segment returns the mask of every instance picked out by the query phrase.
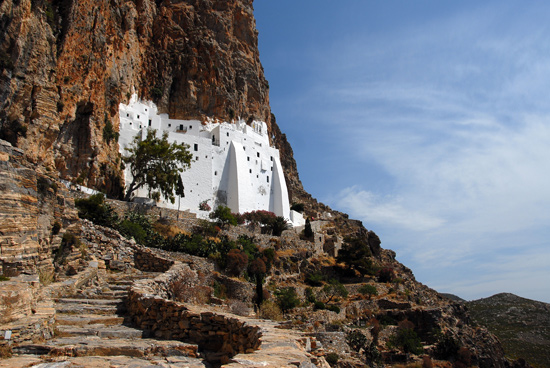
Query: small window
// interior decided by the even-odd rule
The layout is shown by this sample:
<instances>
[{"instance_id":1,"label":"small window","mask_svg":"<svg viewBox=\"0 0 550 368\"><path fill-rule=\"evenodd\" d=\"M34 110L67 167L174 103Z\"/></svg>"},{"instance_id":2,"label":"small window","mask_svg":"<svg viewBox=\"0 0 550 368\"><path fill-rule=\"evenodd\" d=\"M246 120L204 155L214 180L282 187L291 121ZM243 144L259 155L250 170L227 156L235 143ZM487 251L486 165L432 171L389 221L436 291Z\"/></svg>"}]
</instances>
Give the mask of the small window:
<instances>
[{"instance_id":1,"label":"small window","mask_svg":"<svg viewBox=\"0 0 550 368\"><path fill-rule=\"evenodd\" d=\"M198 144L195 143L194 146L194 151L198 151Z\"/></svg>"},{"instance_id":2,"label":"small window","mask_svg":"<svg viewBox=\"0 0 550 368\"><path fill-rule=\"evenodd\" d=\"M196 155L196 161L200 160L199 159L198 155L197 157Z\"/></svg>"},{"instance_id":3,"label":"small window","mask_svg":"<svg viewBox=\"0 0 550 368\"><path fill-rule=\"evenodd\" d=\"M130 116L128 112L126 115L128 118Z\"/></svg>"},{"instance_id":4,"label":"small window","mask_svg":"<svg viewBox=\"0 0 550 368\"><path fill-rule=\"evenodd\" d=\"M269 176L267 176L267 183L269 183Z\"/></svg>"},{"instance_id":5,"label":"small window","mask_svg":"<svg viewBox=\"0 0 550 368\"><path fill-rule=\"evenodd\" d=\"M148 124L149 127L153 126L152 125L152 121L153 120L149 119Z\"/></svg>"},{"instance_id":6,"label":"small window","mask_svg":"<svg viewBox=\"0 0 550 368\"><path fill-rule=\"evenodd\" d=\"M270 160L273 161L273 156L272 157L271 155Z\"/></svg>"},{"instance_id":7,"label":"small window","mask_svg":"<svg viewBox=\"0 0 550 368\"><path fill-rule=\"evenodd\" d=\"M229 132L227 132L227 137L229 137Z\"/></svg>"},{"instance_id":8,"label":"small window","mask_svg":"<svg viewBox=\"0 0 550 368\"><path fill-rule=\"evenodd\" d=\"M140 115L137 115L137 119L140 119Z\"/></svg>"},{"instance_id":9,"label":"small window","mask_svg":"<svg viewBox=\"0 0 550 368\"><path fill-rule=\"evenodd\" d=\"M171 124L168 124L168 127L171 127Z\"/></svg>"},{"instance_id":10,"label":"small window","mask_svg":"<svg viewBox=\"0 0 550 368\"><path fill-rule=\"evenodd\" d=\"M148 111L146 107L145 110L146 113Z\"/></svg>"},{"instance_id":11,"label":"small window","mask_svg":"<svg viewBox=\"0 0 550 368\"><path fill-rule=\"evenodd\" d=\"M243 150L246 150L246 148L247 147L243 146Z\"/></svg>"},{"instance_id":12,"label":"small window","mask_svg":"<svg viewBox=\"0 0 550 368\"><path fill-rule=\"evenodd\" d=\"M258 151L257 153L257 157L259 158L260 157L260 153Z\"/></svg>"},{"instance_id":13,"label":"small window","mask_svg":"<svg viewBox=\"0 0 550 368\"><path fill-rule=\"evenodd\" d=\"M193 126L191 125L190 124L189 129L192 129Z\"/></svg>"},{"instance_id":14,"label":"small window","mask_svg":"<svg viewBox=\"0 0 550 368\"><path fill-rule=\"evenodd\" d=\"M215 171L214 175L217 176L217 171Z\"/></svg>"},{"instance_id":15,"label":"small window","mask_svg":"<svg viewBox=\"0 0 550 368\"><path fill-rule=\"evenodd\" d=\"M247 157L247 161L250 161L250 157Z\"/></svg>"},{"instance_id":16,"label":"small window","mask_svg":"<svg viewBox=\"0 0 550 368\"><path fill-rule=\"evenodd\" d=\"M129 125L132 125L132 122L130 122Z\"/></svg>"},{"instance_id":17,"label":"small window","mask_svg":"<svg viewBox=\"0 0 550 368\"><path fill-rule=\"evenodd\" d=\"M252 173L252 171L253 170L249 169L249 173Z\"/></svg>"},{"instance_id":18,"label":"small window","mask_svg":"<svg viewBox=\"0 0 550 368\"><path fill-rule=\"evenodd\" d=\"M259 175L255 176L258 178L259 178Z\"/></svg>"},{"instance_id":19,"label":"small window","mask_svg":"<svg viewBox=\"0 0 550 368\"><path fill-rule=\"evenodd\" d=\"M183 131L184 129L183 124L180 124L179 130Z\"/></svg>"},{"instance_id":20,"label":"small window","mask_svg":"<svg viewBox=\"0 0 550 368\"><path fill-rule=\"evenodd\" d=\"M273 167L271 167L271 171L273 171Z\"/></svg>"}]
</instances>

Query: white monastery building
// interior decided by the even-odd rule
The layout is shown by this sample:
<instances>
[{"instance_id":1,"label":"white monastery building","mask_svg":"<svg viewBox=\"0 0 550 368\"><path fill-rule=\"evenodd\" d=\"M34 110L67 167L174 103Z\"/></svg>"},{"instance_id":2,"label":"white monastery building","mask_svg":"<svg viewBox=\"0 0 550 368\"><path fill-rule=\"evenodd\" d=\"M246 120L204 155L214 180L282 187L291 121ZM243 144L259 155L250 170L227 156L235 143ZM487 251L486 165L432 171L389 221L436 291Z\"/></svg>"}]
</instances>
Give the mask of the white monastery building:
<instances>
[{"instance_id":1,"label":"white monastery building","mask_svg":"<svg viewBox=\"0 0 550 368\"><path fill-rule=\"evenodd\" d=\"M182 173L182 179L185 189L185 197L176 197L174 204L162 199L157 205L161 207L176 209L187 209L205 219L210 212L199 210L199 205L206 201L213 211L218 205L228 206L234 213L243 213L258 210L268 210L292 222L294 226L304 225L303 215L290 209L288 192L278 150L270 146L266 123L255 120L250 126L243 121L232 123L202 123L197 120L180 120L170 119L167 114L159 114L156 105L151 102L139 101L135 93L128 104L119 104L120 132L119 145L121 154L127 154L125 148L129 146L137 134L145 138L148 129L154 129L159 138L167 131L169 142L188 145L194 159L189 169ZM141 188L136 193L136 197L147 197L148 188ZM125 182L130 183L132 178L128 168L125 172Z\"/></svg>"}]
</instances>

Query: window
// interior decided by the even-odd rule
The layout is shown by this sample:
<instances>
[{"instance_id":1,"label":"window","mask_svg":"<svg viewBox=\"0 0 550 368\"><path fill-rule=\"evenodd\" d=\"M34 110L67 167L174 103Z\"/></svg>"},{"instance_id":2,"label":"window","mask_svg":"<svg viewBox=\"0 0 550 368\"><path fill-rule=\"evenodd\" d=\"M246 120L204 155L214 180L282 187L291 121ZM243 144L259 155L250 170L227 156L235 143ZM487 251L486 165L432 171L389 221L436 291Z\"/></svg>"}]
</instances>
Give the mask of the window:
<instances>
[{"instance_id":1,"label":"window","mask_svg":"<svg viewBox=\"0 0 550 368\"><path fill-rule=\"evenodd\" d=\"M192 129L193 126L191 125L190 124L189 129Z\"/></svg>"},{"instance_id":2,"label":"window","mask_svg":"<svg viewBox=\"0 0 550 368\"><path fill-rule=\"evenodd\" d=\"M273 161L273 156L272 157L271 155L270 160Z\"/></svg>"},{"instance_id":3,"label":"window","mask_svg":"<svg viewBox=\"0 0 550 368\"><path fill-rule=\"evenodd\" d=\"M215 171L214 175L217 176L217 171Z\"/></svg>"},{"instance_id":4,"label":"window","mask_svg":"<svg viewBox=\"0 0 550 368\"><path fill-rule=\"evenodd\" d=\"M269 183L269 176L265 177L267 178L267 183Z\"/></svg>"},{"instance_id":5,"label":"window","mask_svg":"<svg viewBox=\"0 0 550 368\"><path fill-rule=\"evenodd\" d=\"M146 113L148 111L146 107L145 110Z\"/></svg>"},{"instance_id":6,"label":"window","mask_svg":"<svg viewBox=\"0 0 550 368\"><path fill-rule=\"evenodd\" d=\"M140 115L137 115L137 119L140 119Z\"/></svg>"},{"instance_id":7,"label":"window","mask_svg":"<svg viewBox=\"0 0 550 368\"><path fill-rule=\"evenodd\" d=\"M152 125L152 121L153 120L149 119L148 124L149 127L153 126Z\"/></svg>"},{"instance_id":8,"label":"window","mask_svg":"<svg viewBox=\"0 0 550 368\"><path fill-rule=\"evenodd\" d=\"M250 157L247 157L247 161L250 161Z\"/></svg>"},{"instance_id":9,"label":"window","mask_svg":"<svg viewBox=\"0 0 550 368\"><path fill-rule=\"evenodd\" d=\"M259 158L260 157L260 153L258 151L257 153L257 157Z\"/></svg>"},{"instance_id":10,"label":"window","mask_svg":"<svg viewBox=\"0 0 550 368\"><path fill-rule=\"evenodd\" d=\"M229 137L229 132L227 132L227 137Z\"/></svg>"},{"instance_id":11,"label":"window","mask_svg":"<svg viewBox=\"0 0 550 368\"><path fill-rule=\"evenodd\" d=\"M171 127L171 124L168 124L168 127Z\"/></svg>"},{"instance_id":12,"label":"window","mask_svg":"<svg viewBox=\"0 0 550 368\"><path fill-rule=\"evenodd\" d=\"M179 130L183 131L184 129L183 124L180 124L179 129Z\"/></svg>"},{"instance_id":13,"label":"window","mask_svg":"<svg viewBox=\"0 0 550 368\"><path fill-rule=\"evenodd\" d=\"M197 155L195 160L198 161L199 159L199 157Z\"/></svg>"},{"instance_id":14,"label":"window","mask_svg":"<svg viewBox=\"0 0 550 368\"><path fill-rule=\"evenodd\" d=\"M252 173L252 171L253 170L249 169L249 173Z\"/></svg>"},{"instance_id":15,"label":"window","mask_svg":"<svg viewBox=\"0 0 550 368\"><path fill-rule=\"evenodd\" d=\"M128 113L125 115L128 117L131 115Z\"/></svg>"},{"instance_id":16,"label":"window","mask_svg":"<svg viewBox=\"0 0 550 368\"><path fill-rule=\"evenodd\" d=\"M198 151L198 144L195 143L194 146L194 151Z\"/></svg>"}]
</instances>

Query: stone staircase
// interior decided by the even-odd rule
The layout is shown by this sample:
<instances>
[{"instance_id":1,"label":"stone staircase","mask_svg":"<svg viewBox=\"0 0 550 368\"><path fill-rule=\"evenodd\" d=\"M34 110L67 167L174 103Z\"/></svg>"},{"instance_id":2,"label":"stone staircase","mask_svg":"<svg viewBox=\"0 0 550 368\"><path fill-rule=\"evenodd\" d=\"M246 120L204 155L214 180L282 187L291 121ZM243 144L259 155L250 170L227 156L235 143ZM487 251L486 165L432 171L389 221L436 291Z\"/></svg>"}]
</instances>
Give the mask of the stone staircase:
<instances>
[{"instance_id":1,"label":"stone staircase","mask_svg":"<svg viewBox=\"0 0 550 368\"><path fill-rule=\"evenodd\" d=\"M197 345L175 341L144 338L143 331L132 327L126 312L126 300L128 289L135 280L157 277L158 273L105 273L92 285L84 288L74 295L65 295L53 301L56 312L54 338L43 343L29 343L13 347L13 352L21 356L37 355L62 360L71 357L71 362L78 356L83 366L121 366L130 365L134 367L209 367L208 363L200 359Z\"/></svg>"}]
</instances>

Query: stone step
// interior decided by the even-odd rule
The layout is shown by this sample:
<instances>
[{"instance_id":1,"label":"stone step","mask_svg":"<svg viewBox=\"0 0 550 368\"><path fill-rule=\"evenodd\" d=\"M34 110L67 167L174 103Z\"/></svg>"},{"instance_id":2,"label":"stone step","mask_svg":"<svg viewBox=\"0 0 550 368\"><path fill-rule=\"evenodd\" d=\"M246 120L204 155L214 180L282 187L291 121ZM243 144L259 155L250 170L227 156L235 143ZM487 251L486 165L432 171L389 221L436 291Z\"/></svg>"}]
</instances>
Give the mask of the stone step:
<instances>
[{"instance_id":1,"label":"stone step","mask_svg":"<svg viewBox=\"0 0 550 368\"><path fill-rule=\"evenodd\" d=\"M131 284L109 284L108 288L114 291L128 291L131 286Z\"/></svg>"},{"instance_id":2,"label":"stone step","mask_svg":"<svg viewBox=\"0 0 550 368\"><path fill-rule=\"evenodd\" d=\"M62 298L56 299L57 305L64 304L71 304L92 305L117 305L123 303L123 300L119 298L111 299L97 299L79 298L73 297L75 298Z\"/></svg>"},{"instance_id":3,"label":"stone step","mask_svg":"<svg viewBox=\"0 0 550 368\"><path fill-rule=\"evenodd\" d=\"M64 303L62 304L57 304L56 309L57 313L66 314L92 314L113 315L119 313L126 313L126 306L122 305L96 305L73 303Z\"/></svg>"},{"instance_id":4,"label":"stone step","mask_svg":"<svg viewBox=\"0 0 550 368\"><path fill-rule=\"evenodd\" d=\"M125 318L120 316L104 315L96 315L92 314L80 315L62 314L58 314L55 319L58 326L60 325L71 326L82 326L96 324L101 324L106 326L115 325L120 325L124 322Z\"/></svg>"},{"instance_id":5,"label":"stone step","mask_svg":"<svg viewBox=\"0 0 550 368\"><path fill-rule=\"evenodd\" d=\"M141 339L143 334L141 330L121 325L108 326L101 324L90 324L83 326L78 326L70 325L72 326L60 325L56 326L57 333L61 336L68 337L75 336L97 336L101 338L111 339L115 338L134 339Z\"/></svg>"},{"instance_id":6,"label":"stone step","mask_svg":"<svg viewBox=\"0 0 550 368\"><path fill-rule=\"evenodd\" d=\"M44 355L49 354L53 356L127 356L131 357L162 356L167 357L171 356L190 357L194 358L198 357L198 349L197 345L168 340L140 339L135 340L129 339L102 339L96 336L90 337L63 337L53 339L44 344L22 344L12 347L14 354L27 354Z\"/></svg>"}]
</instances>

